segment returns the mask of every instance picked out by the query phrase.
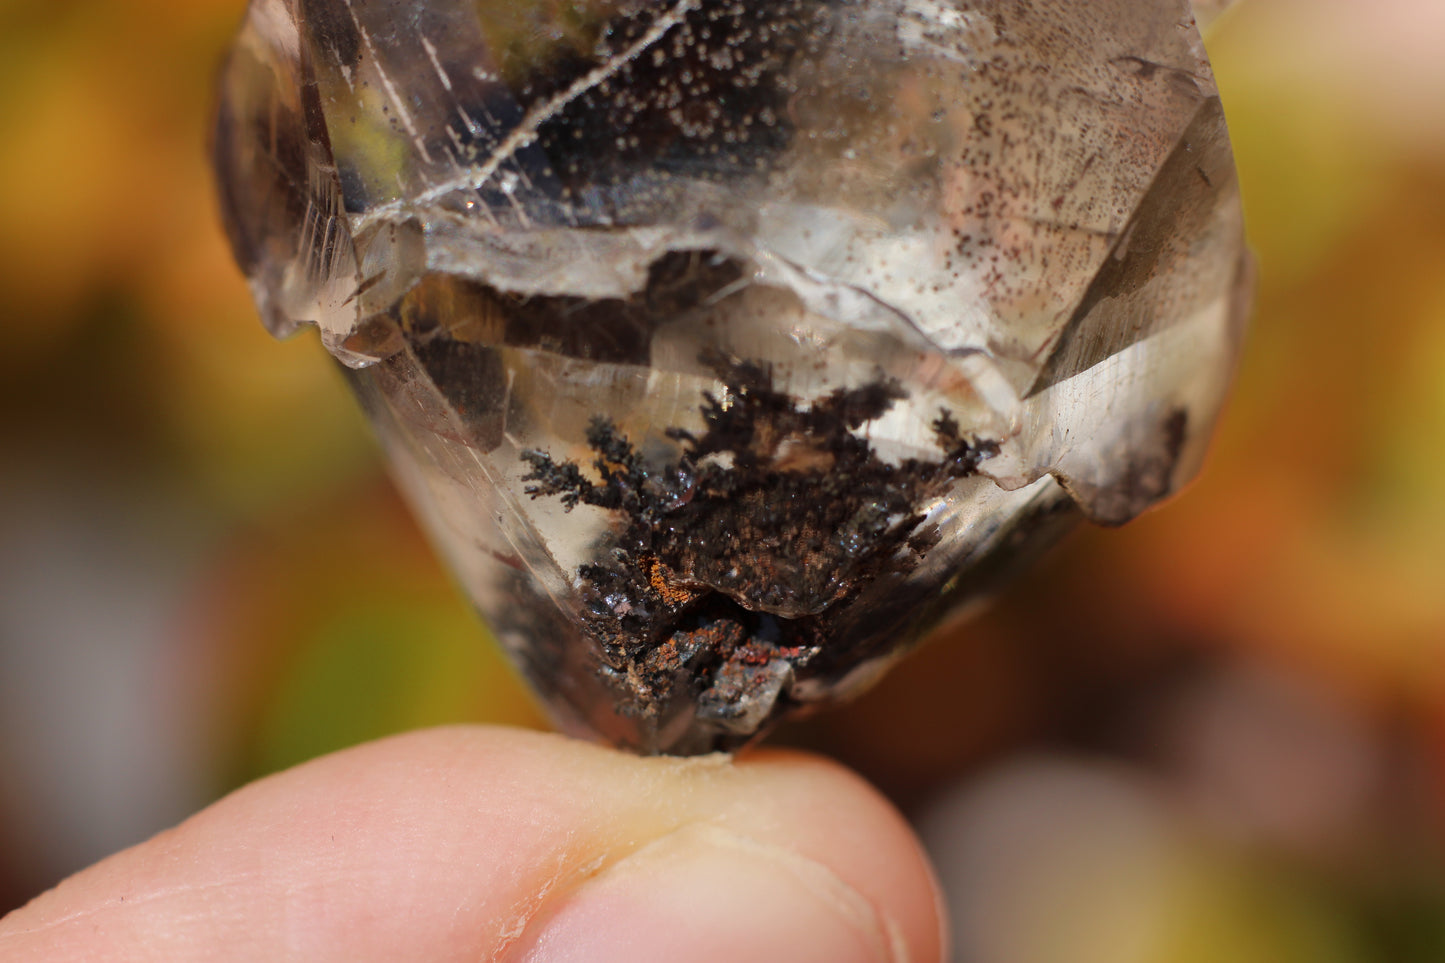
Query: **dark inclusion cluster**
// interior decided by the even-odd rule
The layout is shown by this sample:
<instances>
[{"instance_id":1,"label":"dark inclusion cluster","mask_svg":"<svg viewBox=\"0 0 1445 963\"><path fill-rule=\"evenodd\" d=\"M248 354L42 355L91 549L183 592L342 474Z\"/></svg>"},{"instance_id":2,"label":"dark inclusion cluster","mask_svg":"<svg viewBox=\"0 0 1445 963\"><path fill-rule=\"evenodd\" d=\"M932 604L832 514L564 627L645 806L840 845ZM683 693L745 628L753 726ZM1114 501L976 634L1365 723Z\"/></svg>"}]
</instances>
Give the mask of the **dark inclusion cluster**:
<instances>
[{"instance_id":1,"label":"dark inclusion cluster","mask_svg":"<svg viewBox=\"0 0 1445 963\"><path fill-rule=\"evenodd\" d=\"M559 496L568 510L582 504L615 512L619 528L599 553L607 561L580 566L586 631L601 651L602 670L621 688L627 714L656 719L681 694L720 726L751 736L760 721L785 710L784 680L816 663L846 664L847 654L827 651L836 615L867 586L882 577L908 575L938 538L919 509L998 451L994 442L969 442L946 411L932 425L941 458L886 463L857 431L907 396L897 382L881 378L861 388L839 389L806 407L774 386L770 371L761 364L705 358L728 387L722 400L706 393L701 435L674 428L667 434L681 445L681 456L660 468L647 467L636 448L607 417L595 417L586 435L598 481L591 480L579 465L538 451L525 452L529 496Z\"/></svg>"}]
</instances>

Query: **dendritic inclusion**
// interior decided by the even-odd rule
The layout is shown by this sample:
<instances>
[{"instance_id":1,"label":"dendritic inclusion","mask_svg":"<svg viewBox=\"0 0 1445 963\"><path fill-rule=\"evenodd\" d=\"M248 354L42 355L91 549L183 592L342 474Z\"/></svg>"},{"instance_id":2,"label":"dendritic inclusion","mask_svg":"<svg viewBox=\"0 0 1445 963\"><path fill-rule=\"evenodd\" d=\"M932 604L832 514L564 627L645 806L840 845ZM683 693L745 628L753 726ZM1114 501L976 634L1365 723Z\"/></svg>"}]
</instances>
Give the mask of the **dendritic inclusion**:
<instances>
[{"instance_id":1,"label":"dendritic inclusion","mask_svg":"<svg viewBox=\"0 0 1445 963\"><path fill-rule=\"evenodd\" d=\"M215 150L230 238L268 325L280 335L314 323L376 424L403 484L467 591L561 722L640 751L698 752L741 745L784 715L854 693L929 628L1082 516L1111 525L1131 518L1194 475L1226 388L1240 338L1248 272L1233 164L1217 93L1186 0L573 0L254 0L224 74Z\"/></svg>"}]
</instances>

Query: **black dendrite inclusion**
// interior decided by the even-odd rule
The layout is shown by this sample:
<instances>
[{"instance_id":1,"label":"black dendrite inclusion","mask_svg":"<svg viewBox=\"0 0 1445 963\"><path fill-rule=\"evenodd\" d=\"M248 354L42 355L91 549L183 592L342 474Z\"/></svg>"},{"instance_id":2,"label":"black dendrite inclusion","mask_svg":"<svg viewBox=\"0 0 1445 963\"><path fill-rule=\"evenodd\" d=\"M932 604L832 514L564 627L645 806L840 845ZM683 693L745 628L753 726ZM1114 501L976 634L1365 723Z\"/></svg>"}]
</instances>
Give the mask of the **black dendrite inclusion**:
<instances>
[{"instance_id":1,"label":"black dendrite inclusion","mask_svg":"<svg viewBox=\"0 0 1445 963\"><path fill-rule=\"evenodd\" d=\"M633 711L648 713L679 684L686 684L705 709L724 715L743 712L750 687L765 684L756 669L785 659L795 671L828 656L829 621L877 578L911 572L938 537L924 526L924 507L998 450L995 443L967 441L946 411L932 425L940 458L886 463L856 431L907 396L895 381L881 378L860 388L839 389L808 405L775 388L770 370L758 364L711 357L705 359L727 387L723 399L704 394L702 434L672 428L667 434L681 445L681 456L660 468L646 466L633 444L605 417L594 418L587 432L595 480L573 461L557 461L542 451L524 451L529 496L558 496L568 509L585 504L617 513L619 526L601 561L580 567L586 629L599 645L608 671L619 673L637 701Z\"/></svg>"}]
</instances>

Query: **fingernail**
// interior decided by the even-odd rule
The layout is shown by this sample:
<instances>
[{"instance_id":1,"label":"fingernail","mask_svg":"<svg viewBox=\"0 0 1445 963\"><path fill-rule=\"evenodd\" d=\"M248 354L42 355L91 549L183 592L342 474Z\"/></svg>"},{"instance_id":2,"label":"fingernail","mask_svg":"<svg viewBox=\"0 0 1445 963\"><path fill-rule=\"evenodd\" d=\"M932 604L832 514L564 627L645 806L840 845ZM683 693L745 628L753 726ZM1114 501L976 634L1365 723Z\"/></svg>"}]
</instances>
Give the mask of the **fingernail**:
<instances>
[{"instance_id":1,"label":"fingernail","mask_svg":"<svg viewBox=\"0 0 1445 963\"><path fill-rule=\"evenodd\" d=\"M822 865L795 854L711 827L688 827L638 850L562 899L558 909L534 923L535 936L526 937L513 958L518 963L648 963L652 961L795 963L904 963L906 952L897 931L859 894Z\"/></svg>"}]
</instances>

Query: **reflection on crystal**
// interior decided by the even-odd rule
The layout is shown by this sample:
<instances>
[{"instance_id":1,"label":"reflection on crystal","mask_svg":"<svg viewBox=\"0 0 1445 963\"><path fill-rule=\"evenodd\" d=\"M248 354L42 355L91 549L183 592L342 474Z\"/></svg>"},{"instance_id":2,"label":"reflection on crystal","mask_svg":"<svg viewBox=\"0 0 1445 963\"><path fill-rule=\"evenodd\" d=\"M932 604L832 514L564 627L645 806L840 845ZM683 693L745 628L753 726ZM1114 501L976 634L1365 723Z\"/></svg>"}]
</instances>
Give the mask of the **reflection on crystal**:
<instances>
[{"instance_id":1,"label":"reflection on crystal","mask_svg":"<svg viewBox=\"0 0 1445 963\"><path fill-rule=\"evenodd\" d=\"M782 715L854 692L938 619L1083 516L1118 524L1170 493L1196 471L1237 353L1247 281L1237 189L1222 111L1186 0L1009 3L998 0L733 0L526 2L502 0L254 0L224 75L215 153L232 243L273 332L315 323L378 427L408 494L480 609L562 722L643 751L695 752L741 745Z\"/></svg>"}]
</instances>

